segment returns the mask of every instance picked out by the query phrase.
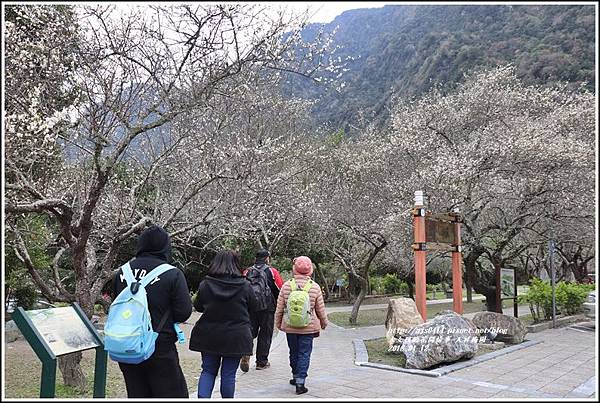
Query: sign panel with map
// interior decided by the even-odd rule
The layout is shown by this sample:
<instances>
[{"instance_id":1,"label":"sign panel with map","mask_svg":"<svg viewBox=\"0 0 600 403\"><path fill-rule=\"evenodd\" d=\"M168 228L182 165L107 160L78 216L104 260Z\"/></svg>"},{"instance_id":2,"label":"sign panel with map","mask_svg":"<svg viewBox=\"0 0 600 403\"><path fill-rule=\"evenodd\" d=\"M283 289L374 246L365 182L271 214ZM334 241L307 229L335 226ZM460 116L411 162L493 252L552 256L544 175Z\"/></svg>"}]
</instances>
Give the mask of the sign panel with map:
<instances>
[{"instance_id":1,"label":"sign panel with map","mask_svg":"<svg viewBox=\"0 0 600 403\"><path fill-rule=\"evenodd\" d=\"M82 320L73 307L67 307L43 309L26 311L27 316L51 350L54 355L58 356L78 351L94 348L100 346L92 333Z\"/></svg>"},{"instance_id":2,"label":"sign panel with map","mask_svg":"<svg viewBox=\"0 0 600 403\"><path fill-rule=\"evenodd\" d=\"M515 273L514 269L501 268L500 276L501 288L500 286L501 292L501 298L512 299L510 298L515 298Z\"/></svg>"}]
</instances>

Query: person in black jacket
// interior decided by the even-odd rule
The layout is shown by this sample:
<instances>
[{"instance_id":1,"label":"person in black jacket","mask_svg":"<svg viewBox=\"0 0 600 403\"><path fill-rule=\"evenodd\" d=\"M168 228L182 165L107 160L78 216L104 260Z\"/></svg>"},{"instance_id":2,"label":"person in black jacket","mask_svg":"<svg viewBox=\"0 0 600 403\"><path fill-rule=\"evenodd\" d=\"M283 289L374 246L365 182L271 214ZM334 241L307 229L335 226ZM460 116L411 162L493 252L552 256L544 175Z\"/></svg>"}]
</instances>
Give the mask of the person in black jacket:
<instances>
[{"instance_id":1,"label":"person in black jacket","mask_svg":"<svg viewBox=\"0 0 600 403\"><path fill-rule=\"evenodd\" d=\"M253 338L257 338L256 357L256 369L259 370L269 368L270 364L268 360L274 329L274 316L276 304L283 281L278 270L270 265L270 254L268 250L264 249L259 249L256 254L255 264L244 272L246 273L252 269L256 269L265 273L270 292L270 299L265 310L258 310L251 315ZM249 368L249 356L244 356L241 360L240 367L244 372L248 372Z\"/></svg>"},{"instance_id":2,"label":"person in black jacket","mask_svg":"<svg viewBox=\"0 0 600 403\"><path fill-rule=\"evenodd\" d=\"M252 334L250 318L250 313L255 309L256 301L250 284L242 275L239 255L233 251L224 250L219 252L212 261L209 267L208 274L199 286L194 306L202 315L193 328L190 340L190 350L201 352L202 360L202 370L198 385L198 397L210 398L215 384L215 379L220 367L221 377L220 393L223 398L233 398L235 390L235 376L241 357L252 354Z\"/></svg>"},{"instance_id":3,"label":"person in black jacket","mask_svg":"<svg viewBox=\"0 0 600 403\"><path fill-rule=\"evenodd\" d=\"M186 381L180 366L176 346L177 336L174 329L174 323L185 322L192 314L192 304L186 280L181 269L171 269L153 280L146 288L148 304L153 328L159 335L156 341L154 354L148 359L139 364L118 363L125 380L128 397L133 398L171 397L189 397ZM137 239L136 256L130 263L134 277L139 280L156 267L169 261L171 256L171 244L169 234L160 226L152 225L143 231ZM113 299L128 285L120 269L113 278Z\"/></svg>"}]
</instances>

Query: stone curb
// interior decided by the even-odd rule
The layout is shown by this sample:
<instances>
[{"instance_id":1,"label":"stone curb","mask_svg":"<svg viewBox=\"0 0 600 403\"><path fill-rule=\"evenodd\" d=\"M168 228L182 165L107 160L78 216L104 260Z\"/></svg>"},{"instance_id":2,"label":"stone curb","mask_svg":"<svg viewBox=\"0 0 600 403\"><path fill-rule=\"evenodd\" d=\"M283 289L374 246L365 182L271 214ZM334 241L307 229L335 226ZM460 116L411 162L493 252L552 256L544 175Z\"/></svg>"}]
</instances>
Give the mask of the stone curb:
<instances>
[{"instance_id":1,"label":"stone curb","mask_svg":"<svg viewBox=\"0 0 600 403\"><path fill-rule=\"evenodd\" d=\"M415 374L433 377L437 377L484 362L512 352L542 343L544 342L540 340L534 341L528 341L485 354L464 362L460 362L453 364L434 370L423 370L397 367L383 364L371 363L368 360L368 354L364 340L354 338L353 343L355 351L355 365ZM373 338L368 340L378 339Z\"/></svg>"},{"instance_id":2,"label":"stone curb","mask_svg":"<svg viewBox=\"0 0 600 403\"><path fill-rule=\"evenodd\" d=\"M572 316L561 317L556 319L557 328L565 326L582 321L586 321L586 317L583 315L570 315ZM537 324L527 325L526 328L529 333L535 333L539 332L553 328L553 324L551 320L547 321Z\"/></svg>"}]
</instances>

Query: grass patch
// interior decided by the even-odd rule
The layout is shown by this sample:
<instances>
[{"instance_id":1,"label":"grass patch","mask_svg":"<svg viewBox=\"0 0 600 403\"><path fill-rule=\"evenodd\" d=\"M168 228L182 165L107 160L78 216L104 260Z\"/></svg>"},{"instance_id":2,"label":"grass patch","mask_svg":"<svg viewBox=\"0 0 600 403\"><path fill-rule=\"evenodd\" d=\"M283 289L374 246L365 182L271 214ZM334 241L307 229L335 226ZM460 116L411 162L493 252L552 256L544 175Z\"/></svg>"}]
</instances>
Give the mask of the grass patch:
<instances>
[{"instance_id":1,"label":"grass patch","mask_svg":"<svg viewBox=\"0 0 600 403\"><path fill-rule=\"evenodd\" d=\"M364 341L369 357L369 362L382 364L404 368L406 362L405 358L402 354L394 353L390 353L387 341L385 337L381 338Z\"/></svg>"},{"instance_id":2,"label":"grass patch","mask_svg":"<svg viewBox=\"0 0 600 403\"><path fill-rule=\"evenodd\" d=\"M402 297L409 298L409 295L399 294L388 296L371 296L363 301L362 305L387 304L390 299ZM326 305L328 307L332 307L353 306L346 300L337 300L335 301L327 302ZM436 300L446 299L444 291L437 291L436 294ZM428 291L427 295L427 299L432 301L432 293ZM483 297L483 295L474 293L471 295L475 298ZM466 290L463 290L463 297L466 298Z\"/></svg>"},{"instance_id":3,"label":"grass patch","mask_svg":"<svg viewBox=\"0 0 600 403\"><path fill-rule=\"evenodd\" d=\"M526 314L524 315L520 315L518 319L520 319L523 323L526 326L531 325L535 323L532 315L530 314Z\"/></svg>"},{"instance_id":4,"label":"grass patch","mask_svg":"<svg viewBox=\"0 0 600 403\"><path fill-rule=\"evenodd\" d=\"M40 389L41 363L26 341L21 339L12 343L5 343L5 365L4 369L5 381L5 398L39 398ZM58 368L56 375L56 398L93 398L93 378L94 372L95 350L88 350L83 352L83 357L81 363L82 369L88 380L86 390L80 390L64 385L61 374ZM107 375L106 398L125 398L127 395L124 380L118 364L109 358L107 368ZM200 368L200 354L184 355L180 350L179 357L181 366L187 382L188 390L191 396L195 396Z\"/></svg>"},{"instance_id":5,"label":"grass patch","mask_svg":"<svg viewBox=\"0 0 600 403\"><path fill-rule=\"evenodd\" d=\"M38 358L25 341L21 340L8 344L5 352L5 393L7 398L39 398L40 389L40 381L42 365ZM87 388L81 390L65 385L58 367L56 374L56 398L93 398L93 385L95 350L83 351L83 357L81 363L82 369L87 379ZM109 359L107 367L107 377L106 398L126 397L125 384L118 365Z\"/></svg>"},{"instance_id":6,"label":"grass patch","mask_svg":"<svg viewBox=\"0 0 600 403\"><path fill-rule=\"evenodd\" d=\"M384 325L387 314L387 308L378 309L360 310L357 319L357 323L353 325L349 324L350 312L336 312L328 314L328 319L337 325L348 328L353 327L359 327L380 325ZM433 304L427 306L427 318L430 319L443 310L452 310L452 303L446 303L442 304ZM472 313L482 311L483 306L481 301L475 301L471 303L464 302L463 307L464 313Z\"/></svg>"},{"instance_id":7,"label":"grass patch","mask_svg":"<svg viewBox=\"0 0 600 403\"><path fill-rule=\"evenodd\" d=\"M361 327L368 326L383 325L385 321L387 313L387 309L371 309L359 311L356 324L349 324L350 312L336 312L327 314L328 319L336 325L348 328L351 327Z\"/></svg>"}]
</instances>

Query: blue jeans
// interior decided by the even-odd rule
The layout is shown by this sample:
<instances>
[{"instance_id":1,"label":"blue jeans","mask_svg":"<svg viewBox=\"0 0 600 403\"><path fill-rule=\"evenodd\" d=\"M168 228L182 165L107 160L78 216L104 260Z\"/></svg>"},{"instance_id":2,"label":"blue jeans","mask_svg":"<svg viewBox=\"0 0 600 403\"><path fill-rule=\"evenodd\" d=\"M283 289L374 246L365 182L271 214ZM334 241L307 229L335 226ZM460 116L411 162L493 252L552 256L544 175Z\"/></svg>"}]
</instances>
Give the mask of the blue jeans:
<instances>
[{"instance_id":1,"label":"blue jeans","mask_svg":"<svg viewBox=\"0 0 600 403\"><path fill-rule=\"evenodd\" d=\"M220 392L222 398L233 398L235 390L236 372L240 362L240 358L227 357L223 357L219 355L202 352L202 370L198 385L198 398L210 398L214 387L215 380L220 367L221 371L221 379Z\"/></svg>"},{"instance_id":2,"label":"blue jeans","mask_svg":"<svg viewBox=\"0 0 600 403\"><path fill-rule=\"evenodd\" d=\"M304 384L310 363L310 357L312 350L314 334L298 334L286 333L289 350L289 358L293 376L297 384Z\"/></svg>"}]
</instances>

